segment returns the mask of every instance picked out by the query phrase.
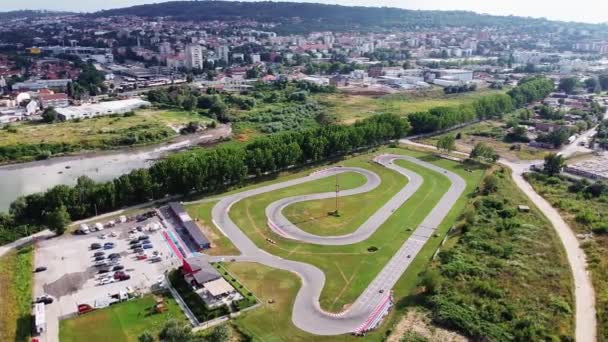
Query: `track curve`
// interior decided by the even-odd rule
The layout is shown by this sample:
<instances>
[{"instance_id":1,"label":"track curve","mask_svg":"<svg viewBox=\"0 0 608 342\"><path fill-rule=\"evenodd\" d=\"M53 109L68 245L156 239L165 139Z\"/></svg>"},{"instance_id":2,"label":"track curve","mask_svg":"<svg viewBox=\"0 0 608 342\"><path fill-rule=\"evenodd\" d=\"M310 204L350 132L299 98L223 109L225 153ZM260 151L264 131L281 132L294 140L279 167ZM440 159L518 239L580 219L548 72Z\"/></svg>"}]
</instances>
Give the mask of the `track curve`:
<instances>
[{"instance_id":1,"label":"track curve","mask_svg":"<svg viewBox=\"0 0 608 342\"><path fill-rule=\"evenodd\" d=\"M433 235L436 229L465 190L466 183L460 176L437 166L409 156L388 154L376 157L374 161L403 175L410 180L407 185L394 196L353 233L335 237L317 236L303 231L286 219L280 211L287 205L303 201L333 197L335 192L292 197L273 202L266 210L269 219L276 224L269 224L274 231L283 236L304 242L325 245L340 245L356 243L369 238L390 216L393 211L405 203L418 189L423 181L421 176L392 162L397 159L405 160L434 171L441 173L450 180L451 185L436 205L364 291L346 311L338 314L328 313L321 309L319 299L325 283L325 275L320 269L307 263L289 260L272 255L256 246L230 218L229 212L232 205L246 198L346 172L355 172L363 174L368 180L363 186L341 192L343 196L362 193L373 190L380 184L380 178L373 172L360 168L338 167L313 173L308 176L262 187L227 196L221 199L212 210L213 222L235 245L241 252L242 256L230 257L239 261L257 262L272 267L296 273L302 279L302 285L296 297L291 320L300 329L318 335L337 335L353 332L365 322L384 299L424 245ZM210 257L211 262L222 260L226 257Z\"/></svg>"}]
</instances>

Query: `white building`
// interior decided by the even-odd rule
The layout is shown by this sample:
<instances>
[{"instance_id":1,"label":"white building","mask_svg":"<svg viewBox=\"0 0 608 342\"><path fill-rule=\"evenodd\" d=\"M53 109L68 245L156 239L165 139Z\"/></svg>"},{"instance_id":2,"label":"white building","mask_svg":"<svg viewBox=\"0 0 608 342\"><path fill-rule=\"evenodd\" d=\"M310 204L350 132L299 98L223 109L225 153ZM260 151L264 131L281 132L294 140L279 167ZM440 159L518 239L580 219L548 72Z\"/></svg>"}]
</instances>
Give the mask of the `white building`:
<instances>
[{"instance_id":1,"label":"white building","mask_svg":"<svg viewBox=\"0 0 608 342\"><path fill-rule=\"evenodd\" d=\"M203 49L201 45L195 44L187 44L185 51L185 66L189 69L203 69Z\"/></svg>"},{"instance_id":2,"label":"white building","mask_svg":"<svg viewBox=\"0 0 608 342\"><path fill-rule=\"evenodd\" d=\"M436 74L436 78L439 78L449 80L454 80L459 81L468 82L473 80L473 70L457 69L440 69L432 71Z\"/></svg>"},{"instance_id":3,"label":"white building","mask_svg":"<svg viewBox=\"0 0 608 342\"><path fill-rule=\"evenodd\" d=\"M59 119L64 121L69 120L89 118L114 114L123 114L145 106L149 106L150 102L139 99L129 99L125 100L102 102L94 104L87 104L80 106L73 106L62 108L57 108L55 109L58 114Z\"/></svg>"},{"instance_id":4,"label":"white building","mask_svg":"<svg viewBox=\"0 0 608 342\"><path fill-rule=\"evenodd\" d=\"M229 62L229 47L224 45L220 46L219 46L216 51L218 57L222 60L227 63Z\"/></svg>"},{"instance_id":5,"label":"white building","mask_svg":"<svg viewBox=\"0 0 608 342\"><path fill-rule=\"evenodd\" d=\"M261 57L260 54L251 54L251 59L252 63L259 63L261 61Z\"/></svg>"}]
</instances>

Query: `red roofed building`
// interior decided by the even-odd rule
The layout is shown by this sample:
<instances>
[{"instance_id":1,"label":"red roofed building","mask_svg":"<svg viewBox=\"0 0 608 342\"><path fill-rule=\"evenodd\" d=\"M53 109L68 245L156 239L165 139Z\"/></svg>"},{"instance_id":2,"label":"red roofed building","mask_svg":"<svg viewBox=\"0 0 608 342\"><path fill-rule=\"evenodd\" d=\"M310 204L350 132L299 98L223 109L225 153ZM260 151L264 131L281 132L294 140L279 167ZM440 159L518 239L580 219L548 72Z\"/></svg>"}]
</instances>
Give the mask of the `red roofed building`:
<instances>
[{"instance_id":1,"label":"red roofed building","mask_svg":"<svg viewBox=\"0 0 608 342\"><path fill-rule=\"evenodd\" d=\"M40 94L39 98L42 108L54 107L58 108L61 107L65 107L69 106L68 96L64 93L57 93L55 94Z\"/></svg>"}]
</instances>

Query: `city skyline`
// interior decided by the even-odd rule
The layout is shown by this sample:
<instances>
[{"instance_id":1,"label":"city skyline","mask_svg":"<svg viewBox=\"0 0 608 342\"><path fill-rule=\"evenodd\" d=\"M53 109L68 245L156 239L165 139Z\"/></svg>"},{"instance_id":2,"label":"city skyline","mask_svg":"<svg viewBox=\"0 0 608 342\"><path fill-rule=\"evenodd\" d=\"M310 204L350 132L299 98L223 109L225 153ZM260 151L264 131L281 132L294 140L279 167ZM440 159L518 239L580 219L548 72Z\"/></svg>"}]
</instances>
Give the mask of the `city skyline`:
<instances>
[{"instance_id":1,"label":"city skyline","mask_svg":"<svg viewBox=\"0 0 608 342\"><path fill-rule=\"evenodd\" d=\"M463 10L496 15L512 15L528 17L543 17L548 19L592 23L603 23L608 21L603 13L608 12L608 2L598 2L594 0L582 0L575 2L556 2L545 0L532 2L523 0L516 0L509 2L470 0L463 0L456 2L445 0L410 0L406 1L394 0L303 0L299 2L334 4L349 6L367 6L376 7L383 6L419 10ZM158 3L158 0L92 0L85 2L70 0L58 0L51 3L41 0L4 0L3 11L26 9L64 10L71 11L86 12L145 4Z\"/></svg>"}]
</instances>

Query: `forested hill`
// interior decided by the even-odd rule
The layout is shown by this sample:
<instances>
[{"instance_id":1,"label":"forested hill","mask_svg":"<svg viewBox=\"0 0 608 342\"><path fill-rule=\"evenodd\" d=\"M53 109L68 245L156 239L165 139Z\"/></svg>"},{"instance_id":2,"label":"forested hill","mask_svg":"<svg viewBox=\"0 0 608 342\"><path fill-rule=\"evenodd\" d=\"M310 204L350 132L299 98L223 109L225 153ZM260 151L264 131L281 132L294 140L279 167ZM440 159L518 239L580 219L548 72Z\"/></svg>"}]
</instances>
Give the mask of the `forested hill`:
<instances>
[{"instance_id":1,"label":"forested hill","mask_svg":"<svg viewBox=\"0 0 608 342\"><path fill-rule=\"evenodd\" d=\"M425 11L390 8L357 7L308 3L284 2L190 1L172 1L168 2L101 11L91 14L95 16L111 16L132 15L144 17L169 17L179 20L227 20L252 19L261 22L271 22L282 23L276 30L283 33L325 30L342 31L399 28L413 29L417 27L466 26L530 27L547 27L555 25L583 26L587 28L593 25L585 24L561 23L547 20L508 16L494 16L462 11Z\"/></svg>"}]
</instances>

